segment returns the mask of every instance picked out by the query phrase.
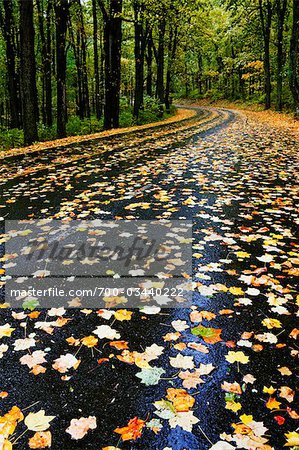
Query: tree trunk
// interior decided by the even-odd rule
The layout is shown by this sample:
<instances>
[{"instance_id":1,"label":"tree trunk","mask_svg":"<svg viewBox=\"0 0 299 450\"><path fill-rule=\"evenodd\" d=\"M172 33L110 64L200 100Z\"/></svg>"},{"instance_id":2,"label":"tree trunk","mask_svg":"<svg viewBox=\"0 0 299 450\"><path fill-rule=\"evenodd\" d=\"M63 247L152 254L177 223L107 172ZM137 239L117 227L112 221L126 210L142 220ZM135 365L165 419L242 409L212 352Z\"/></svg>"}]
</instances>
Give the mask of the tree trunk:
<instances>
[{"instance_id":1,"label":"tree trunk","mask_svg":"<svg viewBox=\"0 0 299 450\"><path fill-rule=\"evenodd\" d=\"M101 118L102 114L101 106L100 89L99 66L98 40L98 26L97 11L96 0L92 0L93 22L93 40L94 62L94 84L95 88L94 95L95 113L98 120Z\"/></svg>"},{"instance_id":2,"label":"tree trunk","mask_svg":"<svg viewBox=\"0 0 299 450\"><path fill-rule=\"evenodd\" d=\"M69 7L68 0L58 0L55 4L56 28L56 66L57 88L57 131L58 137L65 137L66 135L67 112L66 89L66 38L68 18L68 13Z\"/></svg>"},{"instance_id":3,"label":"tree trunk","mask_svg":"<svg viewBox=\"0 0 299 450\"><path fill-rule=\"evenodd\" d=\"M38 140L37 120L38 104L37 100L36 73L34 43L33 7L33 0L20 0L20 31L21 53L21 86L22 102L23 118L24 140L25 145L30 144Z\"/></svg>"},{"instance_id":4,"label":"tree trunk","mask_svg":"<svg viewBox=\"0 0 299 450\"><path fill-rule=\"evenodd\" d=\"M165 18L162 18L159 23L158 47L157 56L157 76L156 95L161 105L164 104L164 42L166 26Z\"/></svg>"},{"instance_id":5,"label":"tree trunk","mask_svg":"<svg viewBox=\"0 0 299 450\"><path fill-rule=\"evenodd\" d=\"M104 129L119 128L120 99L121 67L121 54L122 32L122 21L121 17L122 9L122 0L110 0L110 4L109 13L106 9L103 1L99 0L99 5L102 11L104 20L104 43L105 65L105 94L104 117Z\"/></svg>"},{"instance_id":6,"label":"tree trunk","mask_svg":"<svg viewBox=\"0 0 299 450\"><path fill-rule=\"evenodd\" d=\"M7 84L9 100L10 120L10 128L17 128L21 127L20 106L19 89L19 85L18 74L16 70L16 49L14 43L14 24L12 6L11 0L3 0L4 14L4 18L2 26L3 32L3 36L5 41L7 70Z\"/></svg>"},{"instance_id":7,"label":"tree trunk","mask_svg":"<svg viewBox=\"0 0 299 450\"><path fill-rule=\"evenodd\" d=\"M147 68L146 87L146 91L148 96L152 97L153 93L153 69L152 65L153 61L153 47L152 36L152 32L150 29L147 44L147 49L146 60Z\"/></svg>"},{"instance_id":8,"label":"tree trunk","mask_svg":"<svg viewBox=\"0 0 299 450\"><path fill-rule=\"evenodd\" d=\"M272 88L271 83L271 74L270 51L270 40L271 30L272 16L273 12L272 7L271 0L265 0L265 5L263 4L263 0L259 0L259 10L262 28L263 37L264 45L264 65L265 87L265 109L270 109L271 105L271 92Z\"/></svg>"},{"instance_id":9,"label":"tree trunk","mask_svg":"<svg viewBox=\"0 0 299 450\"><path fill-rule=\"evenodd\" d=\"M42 90L42 121L44 125L47 125L48 121L47 122L46 100L46 74L47 46L45 33L44 26L44 13L42 5L40 0L36 0L36 4L38 13L38 17L39 31L41 43L41 57L42 61L41 66Z\"/></svg>"},{"instance_id":10,"label":"tree trunk","mask_svg":"<svg viewBox=\"0 0 299 450\"><path fill-rule=\"evenodd\" d=\"M175 59L177 45L178 29L177 26L174 32L173 31L171 27L169 39L168 56L167 74L166 78L165 99L166 112L170 114L170 95L172 87L173 64Z\"/></svg>"},{"instance_id":11,"label":"tree trunk","mask_svg":"<svg viewBox=\"0 0 299 450\"><path fill-rule=\"evenodd\" d=\"M74 55L77 74L76 107L76 113L82 121L84 118L84 108L83 85L83 78L82 74L83 74L81 62L81 54L80 50L81 46L81 37L80 32L77 27L76 34L76 41L74 36L73 29L75 28L69 16L69 34L70 40L73 50Z\"/></svg>"},{"instance_id":12,"label":"tree trunk","mask_svg":"<svg viewBox=\"0 0 299 450\"><path fill-rule=\"evenodd\" d=\"M144 93L144 62L145 58L146 36L146 30L144 30L144 24L143 15L142 4L140 5L139 1L135 0L133 5L134 11L134 19L135 41L134 51L135 55L135 93L133 113L134 117L138 118L140 109L143 107Z\"/></svg>"},{"instance_id":13,"label":"tree trunk","mask_svg":"<svg viewBox=\"0 0 299 450\"><path fill-rule=\"evenodd\" d=\"M81 59L82 83L83 107L84 117L90 118L89 91L88 81L87 64L87 53L86 49L87 45L87 39L85 30L83 13L82 6L80 0L77 0L79 8L79 29L81 41Z\"/></svg>"},{"instance_id":14,"label":"tree trunk","mask_svg":"<svg viewBox=\"0 0 299 450\"><path fill-rule=\"evenodd\" d=\"M51 28L52 20L51 22L52 6L52 1L48 0L47 6L46 19L46 47L45 70L45 102L46 118L47 126L51 127L53 123L52 106L52 74L51 63L52 51L51 46L52 48L51 41Z\"/></svg>"},{"instance_id":15,"label":"tree trunk","mask_svg":"<svg viewBox=\"0 0 299 450\"><path fill-rule=\"evenodd\" d=\"M283 103L282 94L283 76L284 58L283 45L283 41L284 23L286 14L287 4L287 0L277 0L277 96L276 107L277 111L282 111Z\"/></svg>"},{"instance_id":16,"label":"tree trunk","mask_svg":"<svg viewBox=\"0 0 299 450\"><path fill-rule=\"evenodd\" d=\"M293 0L293 16L291 37L290 44L290 87L292 94L294 107L295 117L299 120L299 92L298 69L298 62L299 56L298 58L299 48L299 4L298 0Z\"/></svg>"}]
</instances>

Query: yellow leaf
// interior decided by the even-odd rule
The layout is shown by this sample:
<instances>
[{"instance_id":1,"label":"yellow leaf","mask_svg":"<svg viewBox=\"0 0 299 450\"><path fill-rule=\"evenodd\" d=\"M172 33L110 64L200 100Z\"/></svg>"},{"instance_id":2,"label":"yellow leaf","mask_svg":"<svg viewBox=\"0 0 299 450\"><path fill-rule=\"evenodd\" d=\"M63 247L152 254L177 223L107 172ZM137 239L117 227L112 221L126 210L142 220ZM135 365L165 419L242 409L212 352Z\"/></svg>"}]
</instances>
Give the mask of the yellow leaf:
<instances>
[{"instance_id":1,"label":"yellow leaf","mask_svg":"<svg viewBox=\"0 0 299 450\"><path fill-rule=\"evenodd\" d=\"M114 315L116 319L120 321L131 320L132 314L134 314L130 311L123 309L119 309L121 310L117 310Z\"/></svg>"},{"instance_id":2,"label":"yellow leaf","mask_svg":"<svg viewBox=\"0 0 299 450\"><path fill-rule=\"evenodd\" d=\"M274 409L279 409L279 407L281 404L281 402L278 402L275 398L271 397L270 397L266 404L266 407L271 410Z\"/></svg>"},{"instance_id":3,"label":"yellow leaf","mask_svg":"<svg viewBox=\"0 0 299 450\"><path fill-rule=\"evenodd\" d=\"M276 319L271 318L267 318L262 321L262 324L268 328L269 329L278 328L282 328L282 325L280 321Z\"/></svg>"},{"instance_id":4,"label":"yellow leaf","mask_svg":"<svg viewBox=\"0 0 299 450\"><path fill-rule=\"evenodd\" d=\"M88 347L89 348L91 348L97 345L98 341L98 339L93 336L90 335L90 336L85 337L81 339L82 344Z\"/></svg>"},{"instance_id":5,"label":"yellow leaf","mask_svg":"<svg viewBox=\"0 0 299 450\"><path fill-rule=\"evenodd\" d=\"M226 403L226 409L231 410L234 412L236 412L242 408L242 405L238 402L230 401Z\"/></svg>"},{"instance_id":6,"label":"yellow leaf","mask_svg":"<svg viewBox=\"0 0 299 450\"><path fill-rule=\"evenodd\" d=\"M0 327L0 338L5 337L10 337L12 333L15 329L15 328L10 327L10 326L8 323Z\"/></svg>"},{"instance_id":7,"label":"yellow leaf","mask_svg":"<svg viewBox=\"0 0 299 450\"><path fill-rule=\"evenodd\" d=\"M242 414L244 415L240 416L240 419L245 425L249 425L247 424L253 421L253 416L251 415Z\"/></svg>"},{"instance_id":8,"label":"yellow leaf","mask_svg":"<svg viewBox=\"0 0 299 450\"><path fill-rule=\"evenodd\" d=\"M242 288L238 287L230 287L229 290L230 293L234 295L240 295L240 296L244 295L244 292Z\"/></svg>"},{"instance_id":9,"label":"yellow leaf","mask_svg":"<svg viewBox=\"0 0 299 450\"><path fill-rule=\"evenodd\" d=\"M247 364L249 361L249 357L247 356L241 351L233 352L235 351L229 351L225 358L226 358L227 361L231 363L238 362L239 362L243 364Z\"/></svg>"},{"instance_id":10,"label":"yellow leaf","mask_svg":"<svg viewBox=\"0 0 299 450\"><path fill-rule=\"evenodd\" d=\"M252 256L248 253L243 251L240 251L236 252L237 257L241 259L243 259L247 257L248 257Z\"/></svg>"},{"instance_id":11,"label":"yellow leaf","mask_svg":"<svg viewBox=\"0 0 299 450\"><path fill-rule=\"evenodd\" d=\"M271 395L275 393L276 391L276 389L271 386L268 388L265 386L263 388L263 393L266 393Z\"/></svg>"},{"instance_id":12,"label":"yellow leaf","mask_svg":"<svg viewBox=\"0 0 299 450\"><path fill-rule=\"evenodd\" d=\"M287 447L298 446L299 444L299 433L295 432L288 432L290 433L286 433L285 435L287 439L287 443L283 446Z\"/></svg>"}]
</instances>

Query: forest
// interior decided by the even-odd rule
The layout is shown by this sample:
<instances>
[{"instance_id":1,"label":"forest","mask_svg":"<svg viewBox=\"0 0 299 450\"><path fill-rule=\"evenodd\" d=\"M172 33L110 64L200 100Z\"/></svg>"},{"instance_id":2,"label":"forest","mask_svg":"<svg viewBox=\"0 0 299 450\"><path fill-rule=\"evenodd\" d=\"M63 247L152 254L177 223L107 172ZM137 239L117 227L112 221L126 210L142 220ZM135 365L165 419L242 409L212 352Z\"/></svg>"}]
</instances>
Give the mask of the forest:
<instances>
[{"instance_id":1,"label":"forest","mask_svg":"<svg viewBox=\"0 0 299 450\"><path fill-rule=\"evenodd\" d=\"M299 0L0 0L0 127L1 147L6 148L69 135L86 133L153 121L173 112L173 105L177 99L225 99L265 105L265 109L274 108L278 111L287 110L299 115Z\"/></svg>"}]
</instances>

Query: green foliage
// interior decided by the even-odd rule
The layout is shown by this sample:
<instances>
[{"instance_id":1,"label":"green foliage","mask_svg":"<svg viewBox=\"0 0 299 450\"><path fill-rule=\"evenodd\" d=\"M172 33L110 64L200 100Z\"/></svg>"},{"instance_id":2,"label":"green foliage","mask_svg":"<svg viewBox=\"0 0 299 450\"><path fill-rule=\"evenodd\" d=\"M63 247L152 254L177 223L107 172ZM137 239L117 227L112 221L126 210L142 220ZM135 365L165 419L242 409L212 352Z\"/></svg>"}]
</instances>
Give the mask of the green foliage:
<instances>
[{"instance_id":1,"label":"green foliage","mask_svg":"<svg viewBox=\"0 0 299 450\"><path fill-rule=\"evenodd\" d=\"M123 97L121 100L120 125L122 127L128 127L136 125L149 123L161 120L159 105L155 99L145 96L144 108L141 112L137 122L133 115L133 108L128 105L127 99ZM92 134L103 130L103 119L98 120L93 116L89 119L82 120L77 116L70 116L67 125L67 135L70 136ZM22 130L18 129L0 130L0 150L6 150L17 147L22 147L24 138ZM43 125L39 125L38 134L39 132L39 141L45 141L57 139L56 124L55 122L52 127L47 127ZM175 107L172 105L170 115L175 114ZM162 119L170 116L164 112Z\"/></svg>"},{"instance_id":2,"label":"green foliage","mask_svg":"<svg viewBox=\"0 0 299 450\"><path fill-rule=\"evenodd\" d=\"M15 147L19 147L23 146L24 139L23 130L17 129L13 128L15 129L4 130L0 131L0 149L2 150Z\"/></svg>"}]
</instances>

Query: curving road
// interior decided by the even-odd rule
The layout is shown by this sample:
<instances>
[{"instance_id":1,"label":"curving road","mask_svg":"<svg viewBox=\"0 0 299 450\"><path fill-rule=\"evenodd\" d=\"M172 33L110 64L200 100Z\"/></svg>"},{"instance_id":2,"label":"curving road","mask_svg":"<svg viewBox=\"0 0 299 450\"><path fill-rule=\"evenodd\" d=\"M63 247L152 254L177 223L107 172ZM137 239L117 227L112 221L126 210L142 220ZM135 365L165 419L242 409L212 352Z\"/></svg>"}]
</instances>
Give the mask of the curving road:
<instances>
[{"instance_id":1,"label":"curving road","mask_svg":"<svg viewBox=\"0 0 299 450\"><path fill-rule=\"evenodd\" d=\"M5 219L34 218L110 219L191 219L193 223L193 261L195 288L192 308L159 311L149 316L135 310L130 321L117 321L113 316L107 319L94 311L67 310L64 317L72 319L51 334L35 326L37 321L50 321L44 310L37 319L27 317L26 334L35 333L36 345L32 350L46 350L46 372L35 376L19 361L28 351L15 351L13 343L24 335L23 323L6 310L1 310L2 323L9 323L15 330L11 336L2 339L9 347L1 360L0 390L9 392L1 407L3 413L15 404L22 409L39 402L34 411L41 409L56 417L50 427L53 437L52 450L94 450L108 448L155 450L208 450L218 442L217 450L236 449L282 450L288 439L288 434L298 428L296 373L298 350L296 324L298 301L296 286L299 262L297 233L299 224L298 205L299 144L293 136L230 111L198 108L196 117L179 123L108 139L103 139L4 160L1 173L4 205L2 212ZM122 350L112 349L107 340L99 340L96 352L86 347L74 348L65 340L72 336L77 340L90 335L101 323L113 326L127 343L130 352L142 352L154 343L164 349L150 365L165 370L159 382L148 386L135 376L143 369L120 358ZM97 417L97 428L75 442L66 431L71 419L82 417ZM65 381L52 366L54 360L67 353L75 354L82 364ZM115 428L126 426L135 416L145 421L133 439L121 441ZM201 326L210 329L212 336L192 333L192 329ZM27 448L28 437L24 435L15 445L16 450ZM176 393L184 407L178 407L170 389L185 389ZM102 364L97 363L98 357L108 359ZM172 361L179 356L180 362Z\"/></svg>"}]
</instances>

